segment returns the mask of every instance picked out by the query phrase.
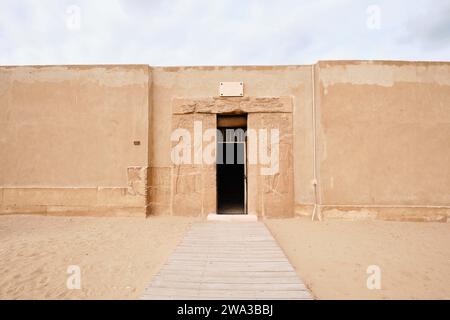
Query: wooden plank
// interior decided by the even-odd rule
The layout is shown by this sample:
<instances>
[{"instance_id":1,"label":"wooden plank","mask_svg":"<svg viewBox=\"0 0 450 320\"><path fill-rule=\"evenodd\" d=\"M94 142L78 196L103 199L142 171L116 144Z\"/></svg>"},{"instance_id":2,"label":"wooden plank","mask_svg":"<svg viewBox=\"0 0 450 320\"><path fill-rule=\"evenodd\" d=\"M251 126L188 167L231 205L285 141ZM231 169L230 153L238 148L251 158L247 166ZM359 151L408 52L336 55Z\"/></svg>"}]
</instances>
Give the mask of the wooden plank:
<instances>
[{"instance_id":1,"label":"wooden plank","mask_svg":"<svg viewBox=\"0 0 450 320\"><path fill-rule=\"evenodd\" d=\"M159 279L152 282L152 287L165 288L177 288L190 289L227 290L255 291L263 290L264 291L299 291L306 290L306 288L303 284L299 283L253 283L228 283L216 282L174 281L169 281L165 279Z\"/></svg>"},{"instance_id":2,"label":"wooden plank","mask_svg":"<svg viewBox=\"0 0 450 320\"><path fill-rule=\"evenodd\" d=\"M237 276L229 277L207 276L196 276L181 274L166 274L162 275L158 275L153 278L152 284L157 281L182 282L193 282L191 281L206 283L230 283L245 284L249 283L260 284L269 284L292 283L297 283L302 284L295 274L291 276L273 277L247 277Z\"/></svg>"},{"instance_id":3,"label":"wooden plank","mask_svg":"<svg viewBox=\"0 0 450 320\"><path fill-rule=\"evenodd\" d=\"M167 261L199 261L206 260L215 262L226 261L238 261L236 262L243 261L270 261L274 262L279 261L285 261L285 257L280 256L271 255L273 256L254 256L244 255L240 256L232 255L218 255L210 256L206 255L202 256L182 255L172 255Z\"/></svg>"},{"instance_id":4,"label":"wooden plank","mask_svg":"<svg viewBox=\"0 0 450 320\"><path fill-rule=\"evenodd\" d=\"M234 296L247 297L252 300L254 296L255 297L270 299L274 298L287 299L291 298L306 299L311 298L309 292L303 290L293 291L273 291L255 290L251 291L233 290L219 290L203 289L199 290L195 289L169 288L150 287L148 293L149 296L154 295L161 296L176 297L180 295L185 296L208 298L209 297L216 297L233 298Z\"/></svg>"},{"instance_id":5,"label":"wooden plank","mask_svg":"<svg viewBox=\"0 0 450 320\"><path fill-rule=\"evenodd\" d=\"M272 259L284 259L283 261L287 260L284 255L280 253L266 253L268 254L260 253L254 253L244 252L242 253L224 252L175 252L168 258L171 259L186 260L193 259L191 260L208 259L234 259L240 261L246 259L260 259L272 261Z\"/></svg>"},{"instance_id":6,"label":"wooden plank","mask_svg":"<svg viewBox=\"0 0 450 320\"><path fill-rule=\"evenodd\" d=\"M186 267L201 267L219 269L223 270L227 270L227 268L239 268L243 267L249 270L253 268L278 268L276 267L284 268L288 267L290 271L293 270L292 266L286 261L254 261L250 262L242 261L212 261L208 260L198 261L193 261L173 260L175 261L165 262L164 266L176 267L180 266L181 267L185 266ZM271 271L271 269L264 269L261 271ZM275 271L280 271L279 269Z\"/></svg>"},{"instance_id":7,"label":"wooden plank","mask_svg":"<svg viewBox=\"0 0 450 320\"><path fill-rule=\"evenodd\" d=\"M165 296L150 295L146 295L141 297L141 299L146 300L222 300L220 301L229 300L244 300L242 301L251 300L268 300L268 298L263 298L265 297L260 298L256 297L255 298L243 297L234 297L230 298L218 297L201 297L179 296L175 297ZM313 298L289 298L289 300L310 300ZM286 298L270 298L270 300L286 300Z\"/></svg>"},{"instance_id":8,"label":"wooden plank","mask_svg":"<svg viewBox=\"0 0 450 320\"><path fill-rule=\"evenodd\" d=\"M238 248L234 249L226 248L207 249L199 250L198 248L192 247L184 247L180 246L177 250L177 253L181 251L185 253L217 253L240 254L266 254L279 254L281 253L278 249L274 248L272 249L256 248L252 250L244 248Z\"/></svg>"},{"instance_id":9,"label":"wooden plank","mask_svg":"<svg viewBox=\"0 0 450 320\"><path fill-rule=\"evenodd\" d=\"M169 270L165 269L160 271L159 275L180 275L193 276L216 277L237 277L241 276L255 278L264 278L268 277L272 278L277 277L296 276L295 272L289 271L247 271L249 270L241 271L234 271L212 270L200 270L181 272L178 270Z\"/></svg>"},{"instance_id":10,"label":"wooden plank","mask_svg":"<svg viewBox=\"0 0 450 320\"><path fill-rule=\"evenodd\" d=\"M241 265L236 266L223 266L219 269L222 271L233 271L237 272L248 271L262 272L273 271L292 271L292 267L264 266L260 266L248 267ZM205 272L209 270L219 270L216 268L212 268L197 266L185 266L179 265L173 266L174 265L163 266L163 270L170 270L179 272L185 270L190 272L195 271Z\"/></svg>"}]
</instances>

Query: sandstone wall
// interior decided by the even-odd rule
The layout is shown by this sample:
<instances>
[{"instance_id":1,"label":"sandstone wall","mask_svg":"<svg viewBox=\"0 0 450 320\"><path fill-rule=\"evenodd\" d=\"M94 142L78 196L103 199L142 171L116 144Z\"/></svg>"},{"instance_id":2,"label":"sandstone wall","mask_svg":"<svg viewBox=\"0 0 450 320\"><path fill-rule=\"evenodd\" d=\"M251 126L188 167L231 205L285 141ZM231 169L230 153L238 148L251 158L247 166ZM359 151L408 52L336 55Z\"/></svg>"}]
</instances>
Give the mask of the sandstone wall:
<instances>
[{"instance_id":1,"label":"sandstone wall","mask_svg":"<svg viewBox=\"0 0 450 320\"><path fill-rule=\"evenodd\" d=\"M216 126L216 114L224 112L248 112L248 126L256 128L278 126L281 130L280 175L272 177L260 177L256 167L248 166L248 211L265 217L278 216L311 215L315 202L322 217L399 219L406 220L450 221L450 63L404 62L324 61L312 66L156 67L142 66L82 66L0 67L0 213L28 213L120 215L171 214L204 215L215 211L215 165L175 166L170 157L173 142L169 139L173 129L184 125L190 131L194 120L203 120L204 129ZM217 97L220 81L244 81L244 97L231 99ZM314 166L317 173L317 198L314 192Z\"/></svg>"},{"instance_id":2,"label":"sandstone wall","mask_svg":"<svg viewBox=\"0 0 450 320\"><path fill-rule=\"evenodd\" d=\"M146 191L149 150L149 66L45 66L39 67L0 67L0 213L21 212L135 215L144 215L146 207Z\"/></svg>"},{"instance_id":3,"label":"sandstone wall","mask_svg":"<svg viewBox=\"0 0 450 320\"><path fill-rule=\"evenodd\" d=\"M318 134L318 166L321 202L325 216L376 217L391 219L426 220L445 220L450 208L450 63L402 62L319 62L316 66L316 99Z\"/></svg>"}]
</instances>

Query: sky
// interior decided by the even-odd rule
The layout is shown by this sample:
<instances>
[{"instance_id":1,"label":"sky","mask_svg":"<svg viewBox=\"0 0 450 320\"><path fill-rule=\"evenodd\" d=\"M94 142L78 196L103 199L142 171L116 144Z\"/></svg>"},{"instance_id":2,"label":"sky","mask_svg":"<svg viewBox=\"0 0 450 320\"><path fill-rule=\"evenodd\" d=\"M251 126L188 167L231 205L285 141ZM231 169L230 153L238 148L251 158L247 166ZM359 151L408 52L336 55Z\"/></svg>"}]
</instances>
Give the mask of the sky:
<instances>
[{"instance_id":1,"label":"sky","mask_svg":"<svg viewBox=\"0 0 450 320\"><path fill-rule=\"evenodd\" d=\"M227 0L154 0L0 0L0 65L91 64L147 64L157 66L196 65L273 65L310 64L322 60L415 60L450 61L450 0L333 0Z\"/></svg>"}]
</instances>

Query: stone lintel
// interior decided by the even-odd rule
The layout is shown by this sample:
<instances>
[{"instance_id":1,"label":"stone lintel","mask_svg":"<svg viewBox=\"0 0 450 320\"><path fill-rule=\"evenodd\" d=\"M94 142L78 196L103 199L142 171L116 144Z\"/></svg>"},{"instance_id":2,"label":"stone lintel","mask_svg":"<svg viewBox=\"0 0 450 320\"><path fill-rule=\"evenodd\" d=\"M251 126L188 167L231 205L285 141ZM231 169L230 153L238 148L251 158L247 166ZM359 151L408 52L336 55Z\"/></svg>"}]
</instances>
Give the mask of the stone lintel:
<instances>
[{"instance_id":1,"label":"stone lintel","mask_svg":"<svg viewBox=\"0 0 450 320\"><path fill-rule=\"evenodd\" d=\"M285 96L281 97L216 97L194 98L174 98L172 102L172 114L205 113L210 114L227 113L231 114L248 113L292 113L292 98L289 96Z\"/></svg>"}]
</instances>

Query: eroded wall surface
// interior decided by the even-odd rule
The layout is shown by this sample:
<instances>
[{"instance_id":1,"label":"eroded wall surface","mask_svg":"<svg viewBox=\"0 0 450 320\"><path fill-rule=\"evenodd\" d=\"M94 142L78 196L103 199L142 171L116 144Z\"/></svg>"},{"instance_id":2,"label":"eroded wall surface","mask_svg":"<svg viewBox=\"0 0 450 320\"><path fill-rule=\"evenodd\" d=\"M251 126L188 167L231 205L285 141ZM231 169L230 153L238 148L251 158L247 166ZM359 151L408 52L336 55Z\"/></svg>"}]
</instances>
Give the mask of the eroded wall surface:
<instances>
[{"instance_id":1,"label":"eroded wall surface","mask_svg":"<svg viewBox=\"0 0 450 320\"><path fill-rule=\"evenodd\" d=\"M424 219L445 220L450 207L450 63L402 62L319 62L316 66L316 101L318 133L318 170L320 177L320 198L325 216L360 216L418 220Z\"/></svg>"},{"instance_id":2,"label":"eroded wall surface","mask_svg":"<svg viewBox=\"0 0 450 320\"><path fill-rule=\"evenodd\" d=\"M0 201L0 213L29 212L70 214L145 215L148 159L149 155L148 141L149 97L149 66L43 66L39 67L0 67L0 74Z\"/></svg>"}]
</instances>

